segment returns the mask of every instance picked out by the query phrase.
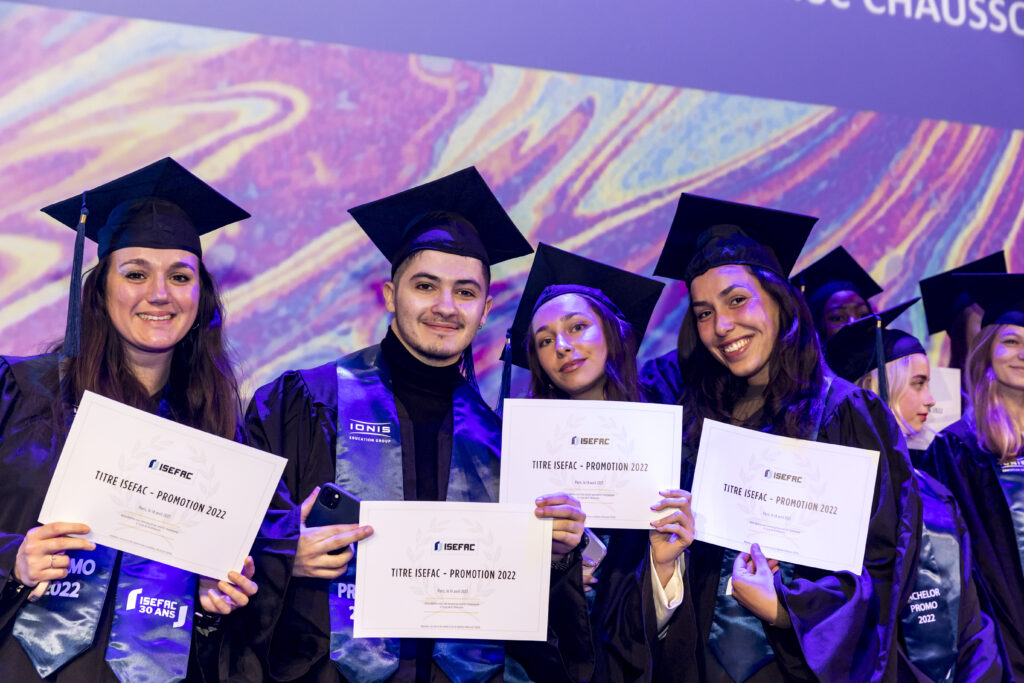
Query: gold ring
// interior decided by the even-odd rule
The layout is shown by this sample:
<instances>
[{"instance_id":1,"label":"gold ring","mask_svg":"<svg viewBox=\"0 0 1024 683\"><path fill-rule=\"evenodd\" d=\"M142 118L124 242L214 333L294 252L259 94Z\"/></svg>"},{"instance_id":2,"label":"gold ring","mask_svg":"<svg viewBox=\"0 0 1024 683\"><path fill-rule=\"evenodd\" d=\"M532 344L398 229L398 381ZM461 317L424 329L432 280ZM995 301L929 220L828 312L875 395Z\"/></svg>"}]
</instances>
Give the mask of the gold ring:
<instances>
[{"instance_id":1,"label":"gold ring","mask_svg":"<svg viewBox=\"0 0 1024 683\"><path fill-rule=\"evenodd\" d=\"M54 568L53 561L54 557L51 553L50 558L50 568L52 569Z\"/></svg>"}]
</instances>

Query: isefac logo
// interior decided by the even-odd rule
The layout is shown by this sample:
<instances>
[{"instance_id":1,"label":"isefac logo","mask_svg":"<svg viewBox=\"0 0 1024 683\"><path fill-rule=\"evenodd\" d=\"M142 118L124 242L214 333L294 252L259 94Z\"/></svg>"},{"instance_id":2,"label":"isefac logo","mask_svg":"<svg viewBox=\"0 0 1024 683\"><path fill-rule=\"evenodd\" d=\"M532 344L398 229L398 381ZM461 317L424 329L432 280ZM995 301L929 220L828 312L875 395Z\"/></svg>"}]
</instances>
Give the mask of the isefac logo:
<instances>
[{"instance_id":1,"label":"isefac logo","mask_svg":"<svg viewBox=\"0 0 1024 683\"><path fill-rule=\"evenodd\" d=\"M596 437L574 436L571 439L571 445L589 445L610 446L610 439L605 437Z\"/></svg>"},{"instance_id":2,"label":"isefac logo","mask_svg":"<svg viewBox=\"0 0 1024 683\"><path fill-rule=\"evenodd\" d=\"M174 628L180 628L185 625L189 607L184 604L179 604L179 601L142 595L143 589L139 588L131 591L128 596L126 611L138 611L139 613L172 619Z\"/></svg>"},{"instance_id":3,"label":"isefac logo","mask_svg":"<svg viewBox=\"0 0 1024 683\"><path fill-rule=\"evenodd\" d=\"M157 459L152 459L147 468L160 471L174 476L178 476L185 479L191 480L193 476L193 473L164 463L160 463Z\"/></svg>"},{"instance_id":4,"label":"isefac logo","mask_svg":"<svg viewBox=\"0 0 1024 683\"><path fill-rule=\"evenodd\" d=\"M434 552L474 552L476 543L456 542L450 542L436 541L434 544Z\"/></svg>"},{"instance_id":5,"label":"isefac logo","mask_svg":"<svg viewBox=\"0 0 1024 683\"><path fill-rule=\"evenodd\" d=\"M803 476L774 471L770 469L766 469L764 473L764 478L779 480L784 481L789 481L795 483L802 483L802 477Z\"/></svg>"}]
</instances>

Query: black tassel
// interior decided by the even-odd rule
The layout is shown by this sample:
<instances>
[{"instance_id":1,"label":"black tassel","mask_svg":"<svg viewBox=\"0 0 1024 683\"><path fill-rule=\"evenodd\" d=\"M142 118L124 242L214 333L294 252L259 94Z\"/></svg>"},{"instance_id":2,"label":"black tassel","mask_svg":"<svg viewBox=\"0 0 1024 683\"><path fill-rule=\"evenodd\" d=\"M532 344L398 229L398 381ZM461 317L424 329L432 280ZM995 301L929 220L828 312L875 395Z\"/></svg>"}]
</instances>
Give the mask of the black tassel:
<instances>
[{"instance_id":1,"label":"black tassel","mask_svg":"<svg viewBox=\"0 0 1024 683\"><path fill-rule=\"evenodd\" d=\"M876 338L875 340L879 395L888 406L889 400L889 396L887 379L885 366L886 364L884 353L882 326L881 318L876 316Z\"/></svg>"},{"instance_id":2,"label":"black tassel","mask_svg":"<svg viewBox=\"0 0 1024 683\"><path fill-rule=\"evenodd\" d=\"M88 212L86 205L86 194L83 192L80 218L77 228L71 277L65 335L60 357L66 359L77 358L80 354L82 314L82 275L85 233L85 228Z\"/></svg>"},{"instance_id":3,"label":"black tassel","mask_svg":"<svg viewBox=\"0 0 1024 683\"><path fill-rule=\"evenodd\" d=\"M506 338L503 355L504 361L499 396L499 400L496 408L496 412L499 417L503 416L503 408L505 399L509 397L511 386L511 374L512 370L511 353L511 327L506 332Z\"/></svg>"},{"instance_id":4,"label":"black tassel","mask_svg":"<svg viewBox=\"0 0 1024 683\"><path fill-rule=\"evenodd\" d=\"M479 392L479 389L475 373L475 365L473 359L472 345L470 344L464 351L462 355L461 368L462 374L466 381L475 389Z\"/></svg>"}]
</instances>

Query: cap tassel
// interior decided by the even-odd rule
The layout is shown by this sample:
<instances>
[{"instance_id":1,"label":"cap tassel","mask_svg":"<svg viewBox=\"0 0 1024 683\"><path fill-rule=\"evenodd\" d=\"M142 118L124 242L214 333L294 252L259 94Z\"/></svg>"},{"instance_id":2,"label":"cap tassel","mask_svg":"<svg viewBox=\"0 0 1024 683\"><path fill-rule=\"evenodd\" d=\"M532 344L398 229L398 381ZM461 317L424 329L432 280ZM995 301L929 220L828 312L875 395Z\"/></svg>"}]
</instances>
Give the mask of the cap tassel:
<instances>
[{"instance_id":1,"label":"cap tassel","mask_svg":"<svg viewBox=\"0 0 1024 683\"><path fill-rule=\"evenodd\" d=\"M85 233L85 227L88 214L86 203L86 193L83 193L80 217L77 227L72 268L65 335L60 356L61 360L75 358L80 355L82 310L82 275Z\"/></svg>"},{"instance_id":2,"label":"cap tassel","mask_svg":"<svg viewBox=\"0 0 1024 683\"><path fill-rule=\"evenodd\" d=\"M877 366L879 395L887 405L889 402L888 384L885 367L885 363L882 328L883 329L882 321L880 317L876 316L876 324L875 341L876 347L875 351Z\"/></svg>"},{"instance_id":3,"label":"cap tassel","mask_svg":"<svg viewBox=\"0 0 1024 683\"><path fill-rule=\"evenodd\" d=\"M461 372L466 381L475 389L479 390L475 372L475 365L473 359L472 345L471 344L463 351L461 365Z\"/></svg>"},{"instance_id":4,"label":"cap tassel","mask_svg":"<svg viewBox=\"0 0 1024 683\"><path fill-rule=\"evenodd\" d=\"M511 389L511 375L512 371L511 350L511 327L506 331L506 338L503 355L504 361L500 387L498 404L496 408L496 412L499 417L503 417L503 410L505 399L509 397Z\"/></svg>"}]
</instances>

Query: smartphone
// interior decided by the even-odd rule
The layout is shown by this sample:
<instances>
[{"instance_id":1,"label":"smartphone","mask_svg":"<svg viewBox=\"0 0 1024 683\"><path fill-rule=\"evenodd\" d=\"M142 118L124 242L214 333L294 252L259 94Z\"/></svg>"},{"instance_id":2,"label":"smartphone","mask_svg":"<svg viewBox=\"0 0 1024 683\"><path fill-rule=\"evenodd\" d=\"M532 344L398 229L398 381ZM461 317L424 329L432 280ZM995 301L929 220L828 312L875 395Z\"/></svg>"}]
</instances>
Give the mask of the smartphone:
<instances>
[{"instance_id":1,"label":"smartphone","mask_svg":"<svg viewBox=\"0 0 1024 683\"><path fill-rule=\"evenodd\" d=\"M608 549L598 536L589 527L585 527L585 533L589 538L587 546L582 551L582 557L593 563L594 566L591 572L597 567L604 558Z\"/></svg>"},{"instance_id":2,"label":"smartphone","mask_svg":"<svg viewBox=\"0 0 1024 683\"><path fill-rule=\"evenodd\" d=\"M335 484L329 482L323 484L306 521L306 527L312 527L325 526L339 524L359 524L359 518L360 500L356 497ZM347 546L329 552L332 554L339 554L345 550Z\"/></svg>"}]
</instances>

